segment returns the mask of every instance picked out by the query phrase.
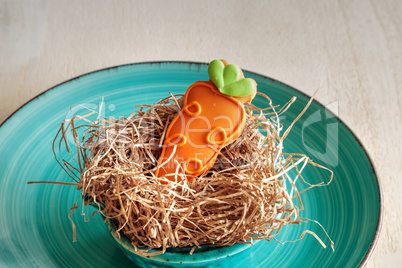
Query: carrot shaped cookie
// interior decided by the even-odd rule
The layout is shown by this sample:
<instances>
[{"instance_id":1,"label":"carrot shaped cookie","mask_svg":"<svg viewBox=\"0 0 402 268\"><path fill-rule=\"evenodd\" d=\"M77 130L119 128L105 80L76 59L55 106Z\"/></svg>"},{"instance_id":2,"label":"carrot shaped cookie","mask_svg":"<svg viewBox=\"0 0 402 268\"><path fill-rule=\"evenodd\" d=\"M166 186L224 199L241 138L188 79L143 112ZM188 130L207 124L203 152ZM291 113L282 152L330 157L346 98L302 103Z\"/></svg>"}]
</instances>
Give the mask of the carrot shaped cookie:
<instances>
[{"instance_id":1,"label":"carrot shaped cookie","mask_svg":"<svg viewBox=\"0 0 402 268\"><path fill-rule=\"evenodd\" d=\"M188 88L185 94L183 107L170 124L166 132L163 149L159 161L159 165L164 164L155 171L156 177L165 177L171 181L180 181L181 177L174 174L185 172L189 181L202 174L213 166L220 150L241 135L246 121L246 114L243 106L243 102L250 102L256 94L256 82L252 79L244 77L242 72L236 65L230 64L223 60L213 60L208 67L209 81L197 81Z\"/></svg>"}]
</instances>

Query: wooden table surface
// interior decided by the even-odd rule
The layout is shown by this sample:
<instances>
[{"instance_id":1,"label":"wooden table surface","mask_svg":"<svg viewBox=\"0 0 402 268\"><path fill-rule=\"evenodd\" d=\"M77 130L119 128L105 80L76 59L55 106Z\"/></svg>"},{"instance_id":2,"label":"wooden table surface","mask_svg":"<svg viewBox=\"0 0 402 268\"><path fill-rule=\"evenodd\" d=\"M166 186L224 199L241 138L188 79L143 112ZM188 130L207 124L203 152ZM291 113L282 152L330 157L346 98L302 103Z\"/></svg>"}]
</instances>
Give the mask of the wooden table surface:
<instances>
[{"instance_id":1,"label":"wooden table surface","mask_svg":"<svg viewBox=\"0 0 402 268\"><path fill-rule=\"evenodd\" d=\"M335 110L340 118L353 130L366 148L373 160L381 181L384 199L384 217L380 238L367 267L402 267L402 224L399 218L402 214L402 151L400 142L402 129L402 2L398 0L368 1L246 1L179 1L56 1L0 0L0 123L27 101L54 85L84 73L115 65L145 61L176 60L209 62L213 58L224 58L246 69L266 75L291 85L310 95L320 86L316 99Z\"/></svg>"}]
</instances>

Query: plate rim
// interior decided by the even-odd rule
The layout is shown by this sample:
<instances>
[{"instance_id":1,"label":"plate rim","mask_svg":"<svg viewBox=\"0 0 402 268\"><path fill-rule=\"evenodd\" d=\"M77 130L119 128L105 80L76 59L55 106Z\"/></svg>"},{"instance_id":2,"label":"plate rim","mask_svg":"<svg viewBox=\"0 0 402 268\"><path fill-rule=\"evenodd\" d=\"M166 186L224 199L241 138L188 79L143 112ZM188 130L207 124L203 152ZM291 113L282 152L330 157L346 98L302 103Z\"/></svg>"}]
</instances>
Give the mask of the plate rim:
<instances>
[{"instance_id":1,"label":"plate rim","mask_svg":"<svg viewBox=\"0 0 402 268\"><path fill-rule=\"evenodd\" d=\"M195 61L168 60L166 61L143 61L116 65L99 69L82 74L71 78L55 85L42 92L28 100L7 117L0 125L0 129L14 116L27 105L52 90L53 90L62 85L92 74L122 67L125 67L137 65L147 65L174 64L195 65L199 66L203 65L207 67L208 63ZM355 138L359 145L363 150L369 161L373 173L376 179L378 192L379 206L379 216L377 221L376 232L368 250L359 265L360 268L366 266L373 253L379 239L383 222L383 195L381 183L381 180L377 172L372 158L358 136L356 134L344 121L330 110L325 109L340 121ZM242 69L244 72L256 75L284 85L296 91L306 97L311 99L311 96L288 84L270 77L253 71L249 71L246 69ZM314 101L324 108L326 107L322 103L315 99Z\"/></svg>"}]
</instances>

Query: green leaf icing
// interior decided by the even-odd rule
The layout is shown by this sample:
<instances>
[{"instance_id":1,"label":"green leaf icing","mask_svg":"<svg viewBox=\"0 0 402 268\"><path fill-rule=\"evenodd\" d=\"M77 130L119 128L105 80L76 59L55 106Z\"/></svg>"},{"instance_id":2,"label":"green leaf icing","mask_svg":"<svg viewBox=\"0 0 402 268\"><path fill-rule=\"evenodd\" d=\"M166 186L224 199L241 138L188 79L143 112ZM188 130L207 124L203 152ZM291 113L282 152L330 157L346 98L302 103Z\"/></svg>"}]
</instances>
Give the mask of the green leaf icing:
<instances>
[{"instance_id":1,"label":"green leaf icing","mask_svg":"<svg viewBox=\"0 0 402 268\"><path fill-rule=\"evenodd\" d=\"M223 87L224 86L223 77L224 63L219 60L214 60L209 64L208 69L208 74L211 80L216 86L219 89Z\"/></svg>"},{"instance_id":2,"label":"green leaf icing","mask_svg":"<svg viewBox=\"0 0 402 268\"><path fill-rule=\"evenodd\" d=\"M237 97L243 97L249 95L253 93L253 89L255 86L253 79L245 78L233 83L229 84L220 89L220 92L226 95Z\"/></svg>"},{"instance_id":3,"label":"green leaf icing","mask_svg":"<svg viewBox=\"0 0 402 268\"><path fill-rule=\"evenodd\" d=\"M227 85L237 82L239 80L241 73L240 68L233 64L229 64L231 65L226 66L223 71L223 76L224 86Z\"/></svg>"},{"instance_id":4,"label":"green leaf icing","mask_svg":"<svg viewBox=\"0 0 402 268\"><path fill-rule=\"evenodd\" d=\"M249 78L244 78L240 80L241 72L240 68L233 64L228 65L224 66L223 62L219 60L213 60L208 67L208 73L211 80L219 90L223 94L236 97L243 97L252 94L255 87L255 84L253 80Z\"/></svg>"}]
</instances>

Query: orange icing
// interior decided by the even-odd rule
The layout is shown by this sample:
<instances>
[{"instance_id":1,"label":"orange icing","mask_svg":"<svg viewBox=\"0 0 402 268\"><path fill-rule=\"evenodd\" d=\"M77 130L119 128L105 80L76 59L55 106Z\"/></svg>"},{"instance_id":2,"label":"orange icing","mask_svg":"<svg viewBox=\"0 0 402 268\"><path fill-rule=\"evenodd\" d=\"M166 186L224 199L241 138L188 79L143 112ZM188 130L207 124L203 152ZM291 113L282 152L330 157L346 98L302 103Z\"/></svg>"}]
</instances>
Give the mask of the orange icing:
<instances>
[{"instance_id":1,"label":"orange icing","mask_svg":"<svg viewBox=\"0 0 402 268\"><path fill-rule=\"evenodd\" d=\"M160 177L164 176L171 181L181 181L180 177L175 178L175 175L167 175L183 171L188 175L187 178L190 182L197 176L202 174L213 166L220 150L241 135L246 121L246 114L243 106L243 102L250 102L256 93L255 88L252 94L244 97L233 97L220 93L216 86L210 81L197 81L189 87L185 94L183 107L170 124L165 135L165 140L161 155L159 159L159 165L170 159L166 164L156 170L155 176Z\"/></svg>"}]
</instances>

